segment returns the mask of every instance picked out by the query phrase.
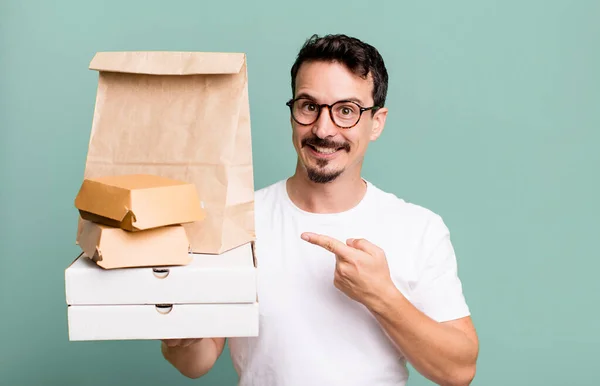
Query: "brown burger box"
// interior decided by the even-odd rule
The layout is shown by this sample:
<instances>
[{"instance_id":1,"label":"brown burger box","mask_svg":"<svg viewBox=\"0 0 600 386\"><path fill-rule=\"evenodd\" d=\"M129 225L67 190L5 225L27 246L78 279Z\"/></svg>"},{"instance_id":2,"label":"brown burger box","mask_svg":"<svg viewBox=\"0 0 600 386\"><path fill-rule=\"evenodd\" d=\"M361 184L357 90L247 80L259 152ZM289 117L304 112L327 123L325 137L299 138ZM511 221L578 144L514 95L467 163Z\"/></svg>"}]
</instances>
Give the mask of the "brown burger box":
<instances>
[{"instance_id":1,"label":"brown burger box","mask_svg":"<svg viewBox=\"0 0 600 386\"><path fill-rule=\"evenodd\" d=\"M151 229L169 225L191 223L205 219L205 213L194 184L156 175L144 174L125 174L104 176L93 178L86 178L82 184L75 200L75 205L83 219L93 222L123 229L129 231L137 231Z\"/></svg>"}]
</instances>

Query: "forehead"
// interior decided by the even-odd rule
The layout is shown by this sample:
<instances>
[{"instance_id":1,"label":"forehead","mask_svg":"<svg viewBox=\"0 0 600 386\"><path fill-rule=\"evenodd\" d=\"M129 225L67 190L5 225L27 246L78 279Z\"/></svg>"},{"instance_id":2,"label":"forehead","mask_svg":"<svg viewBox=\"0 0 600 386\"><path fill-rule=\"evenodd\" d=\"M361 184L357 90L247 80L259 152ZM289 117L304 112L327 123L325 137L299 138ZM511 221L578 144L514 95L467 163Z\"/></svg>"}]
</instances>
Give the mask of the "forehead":
<instances>
[{"instance_id":1,"label":"forehead","mask_svg":"<svg viewBox=\"0 0 600 386\"><path fill-rule=\"evenodd\" d=\"M332 103L339 100L350 99L357 99L362 105L369 105L373 102L372 95L373 82L370 75L365 79L351 72L348 68L341 64L336 62L313 61L303 63L300 67L296 77L296 97L300 95L308 95L314 98L321 103Z\"/></svg>"}]
</instances>

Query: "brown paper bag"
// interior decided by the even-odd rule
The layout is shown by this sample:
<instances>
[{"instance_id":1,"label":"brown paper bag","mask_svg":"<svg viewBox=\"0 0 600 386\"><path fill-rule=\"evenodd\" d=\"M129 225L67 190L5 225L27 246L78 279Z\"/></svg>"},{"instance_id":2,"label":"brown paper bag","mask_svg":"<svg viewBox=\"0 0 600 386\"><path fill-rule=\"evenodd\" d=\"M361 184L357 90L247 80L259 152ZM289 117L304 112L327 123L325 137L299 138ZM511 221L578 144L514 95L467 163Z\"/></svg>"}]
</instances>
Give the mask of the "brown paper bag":
<instances>
[{"instance_id":1,"label":"brown paper bag","mask_svg":"<svg viewBox=\"0 0 600 386\"><path fill-rule=\"evenodd\" d=\"M193 252L218 254L254 240L254 189L246 57L241 53L143 52L105 52L96 54L90 65L90 69L99 71L99 81L84 178L93 178L106 175L137 174L153 174L194 183L206 214L205 220L185 225Z\"/></svg>"}]
</instances>

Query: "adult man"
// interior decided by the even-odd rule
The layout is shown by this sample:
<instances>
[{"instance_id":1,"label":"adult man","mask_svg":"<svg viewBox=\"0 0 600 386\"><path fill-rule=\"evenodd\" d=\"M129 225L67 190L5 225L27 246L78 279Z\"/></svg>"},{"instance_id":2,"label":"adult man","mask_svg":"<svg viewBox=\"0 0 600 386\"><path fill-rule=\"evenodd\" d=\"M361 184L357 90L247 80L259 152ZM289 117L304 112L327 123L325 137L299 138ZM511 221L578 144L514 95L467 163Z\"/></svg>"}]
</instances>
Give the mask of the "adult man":
<instances>
[{"instance_id":1,"label":"adult man","mask_svg":"<svg viewBox=\"0 0 600 386\"><path fill-rule=\"evenodd\" d=\"M384 107L388 77L384 62L375 48L356 39L341 35L309 38L291 70L293 98L288 104L291 114L292 138L298 157L295 175L256 192L257 251L260 258L259 275L260 327L259 338L229 338L231 356L242 385L280 386L295 385L404 385L407 377L406 360L426 377L441 385L468 385L474 377L478 342L457 274L456 261L446 226L438 215L382 191L361 177L361 168L368 143L377 139L383 130L388 110ZM225 339L167 340L162 346L164 357L189 378L201 376L210 370L223 349Z\"/></svg>"}]
</instances>

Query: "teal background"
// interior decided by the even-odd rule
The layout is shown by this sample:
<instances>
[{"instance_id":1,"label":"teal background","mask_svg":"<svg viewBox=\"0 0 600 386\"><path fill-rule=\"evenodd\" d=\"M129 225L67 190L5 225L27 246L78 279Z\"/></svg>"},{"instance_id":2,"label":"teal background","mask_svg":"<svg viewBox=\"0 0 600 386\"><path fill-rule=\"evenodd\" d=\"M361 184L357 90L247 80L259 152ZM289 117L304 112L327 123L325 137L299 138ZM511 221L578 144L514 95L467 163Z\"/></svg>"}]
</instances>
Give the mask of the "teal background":
<instances>
[{"instance_id":1,"label":"teal background","mask_svg":"<svg viewBox=\"0 0 600 386\"><path fill-rule=\"evenodd\" d=\"M383 137L370 148L363 175L381 188L440 213L451 229L466 294L482 344L475 385L599 385L597 348L600 344L598 260L600 136L600 1L303 1L38 1L0 0L0 14L0 385L235 385L236 379L227 351L210 374L198 381L184 378L162 359L157 342L68 342L63 271L79 251L73 242L77 216L73 201L82 178L95 98L97 73L86 69L96 50L134 50L242 51L248 55L256 189L291 175L295 160L285 102L290 96L289 69L302 42L313 33L342 32L362 38L379 48L390 71L389 118ZM410 385L430 385L413 370Z\"/></svg>"}]
</instances>

